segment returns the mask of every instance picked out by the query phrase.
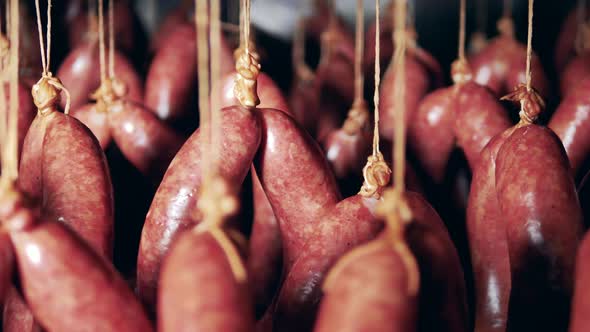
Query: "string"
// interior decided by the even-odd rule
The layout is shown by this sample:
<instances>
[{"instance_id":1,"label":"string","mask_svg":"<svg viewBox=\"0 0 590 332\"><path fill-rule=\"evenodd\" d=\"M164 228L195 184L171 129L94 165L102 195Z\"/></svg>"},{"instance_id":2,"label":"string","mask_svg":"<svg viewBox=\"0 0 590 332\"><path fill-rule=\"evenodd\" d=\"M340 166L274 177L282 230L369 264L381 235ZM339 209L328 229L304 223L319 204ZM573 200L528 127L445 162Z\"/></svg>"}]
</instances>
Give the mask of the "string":
<instances>
[{"instance_id":1,"label":"string","mask_svg":"<svg viewBox=\"0 0 590 332\"><path fill-rule=\"evenodd\" d=\"M380 116L379 112L380 106L380 90L379 92L380 84L381 73L380 64L380 0L375 0L375 28L376 32L375 45L374 85L374 94L373 98L374 104L374 122L373 145L373 150L372 155L376 157L381 154L380 149L380 143L379 126Z\"/></svg>"},{"instance_id":2,"label":"string","mask_svg":"<svg viewBox=\"0 0 590 332\"><path fill-rule=\"evenodd\" d=\"M114 0L109 0L108 7L108 14L109 36L109 59L108 57L109 65L109 77L114 80L115 77L115 58L114 54L115 50L114 25L114 13L113 4Z\"/></svg>"},{"instance_id":3,"label":"string","mask_svg":"<svg viewBox=\"0 0 590 332\"><path fill-rule=\"evenodd\" d=\"M395 127L393 140L394 182L395 188L400 192L405 192L405 181L404 177L405 171L405 125L406 121L405 98L405 56L406 48L405 25L406 9L407 11L406 0L396 0L398 7L394 12L395 18L395 32L396 46L394 56L394 69L396 74L394 78L394 109L397 114L394 126Z\"/></svg>"},{"instance_id":4,"label":"string","mask_svg":"<svg viewBox=\"0 0 590 332\"><path fill-rule=\"evenodd\" d=\"M210 3L210 29L209 33L211 57L210 61L211 71L211 87L220 86L219 82L221 73L220 64L221 33L220 20L220 5L219 0L212 0ZM210 157L212 161L212 168L214 172L218 171L220 154L219 149L214 147L220 147L222 134L221 125L220 91L217 89L211 89L211 108L210 112L211 122L211 134Z\"/></svg>"},{"instance_id":5,"label":"string","mask_svg":"<svg viewBox=\"0 0 590 332\"><path fill-rule=\"evenodd\" d=\"M531 70L532 50L532 46L533 24L533 14L534 0L529 0L528 7L528 22L527 43L527 47L526 70L526 85L527 91L531 91L531 87L532 75Z\"/></svg>"},{"instance_id":6,"label":"string","mask_svg":"<svg viewBox=\"0 0 590 332\"><path fill-rule=\"evenodd\" d=\"M42 75L47 77L48 73L48 68L47 61L45 53L45 49L43 37L41 18L39 3L39 0L35 0L35 4L37 19L37 24L39 39L41 56L42 66ZM50 21L50 19L48 16L48 21ZM49 4L51 0L48 0ZM49 49L49 44L48 47Z\"/></svg>"},{"instance_id":7,"label":"string","mask_svg":"<svg viewBox=\"0 0 590 332\"><path fill-rule=\"evenodd\" d=\"M10 96L18 96L18 88L19 50L20 46L19 35L20 13L18 0L10 0L10 21L10 26L9 30L10 36L9 62L10 86ZM7 151L9 157L9 161L11 165L9 176L12 176L8 179L16 180L18 175L18 120L19 98L13 97L9 99L10 105L9 132L7 143L8 144ZM4 91L3 85L0 89Z\"/></svg>"},{"instance_id":8,"label":"string","mask_svg":"<svg viewBox=\"0 0 590 332\"><path fill-rule=\"evenodd\" d=\"M354 63L355 79L355 103L359 103L363 101L363 95L364 77L362 69L362 62L364 42L364 35L363 31L364 25L364 15L363 0L357 0L356 24L355 49L355 59Z\"/></svg>"},{"instance_id":9,"label":"string","mask_svg":"<svg viewBox=\"0 0 590 332\"><path fill-rule=\"evenodd\" d=\"M458 56L461 61L465 61L465 54L466 22L466 1L464 0L460 0L460 18L459 39L458 52Z\"/></svg>"},{"instance_id":10,"label":"string","mask_svg":"<svg viewBox=\"0 0 590 332\"><path fill-rule=\"evenodd\" d=\"M243 8L244 32L244 43L246 54L249 54L250 52L249 46L250 42L250 10L250 4L251 4L250 0L243 0L244 2Z\"/></svg>"},{"instance_id":11,"label":"string","mask_svg":"<svg viewBox=\"0 0 590 332\"><path fill-rule=\"evenodd\" d=\"M104 29L103 0L98 0L98 9L99 31L99 61L100 71L101 83L105 81L107 76L106 75L105 42Z\"/></svg>"},{"instance_id":12,"label":"string","mask_svg":"<svg viewBox=\"0 0 590 332\"><path fill-rule=\"evenodd\" d=\"M210 174L211 166L211 160L208 156L210 148L210 119L209 86L210 79L209 76L209 60L207 34L208 18L206 1L202 0L195 0L195 14L197 55L198 69L198 89L199 109L200 123L203 140L201 147L202 163L202 172L204 179L208 179Z\"/></svg>"}]
</instances>

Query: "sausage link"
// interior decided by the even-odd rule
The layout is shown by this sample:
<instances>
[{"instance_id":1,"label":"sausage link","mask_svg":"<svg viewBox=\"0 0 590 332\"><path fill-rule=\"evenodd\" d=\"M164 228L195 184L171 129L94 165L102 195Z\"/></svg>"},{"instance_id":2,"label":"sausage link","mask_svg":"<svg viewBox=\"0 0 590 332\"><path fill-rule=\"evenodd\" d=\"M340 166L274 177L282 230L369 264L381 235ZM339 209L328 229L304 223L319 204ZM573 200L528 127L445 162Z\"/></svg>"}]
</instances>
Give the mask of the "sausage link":
<instances>
[{"instance_id":1,"label":"sausage link","mask_svg":"<svg viewBox=\"0 0 590 332\"><path fill-rule=\"evenodd\" d=\"M322 301L318 320L314 332L333 331L363 331L390 332L415 331L417 314L416 298L408 294L407 289L408 276L405 272L403 261L387 242L377 241L355 250L333 278Z\"/></svg>"},{"instance_id":2,"label":"sausage link","mask_svg":"<svg viewBox=\"0 0 590 332\"><path fill-rule=\"evenodd\" d=\"M590 327L590 299L587 295L588 291L590 277L588 268L588 264L590 252L590 236L585 235L577 254L575 278L575 286L572 304L572 308L569 331L572 332L580 332L587 331Z\"/></svg>"},{"instance_id":3,"label":"sausage link","mask_svg":"<svg viewBox=\"0 0 590 332\"><path fill-rule=\"evenodd\" d=\"M190 231L182 234L171 249L165 260L162 268L158 307L159 325L158 330L163 332L170 331L176 332L189 331L224 331L247 332L254 331L254 315L246 284L237 282L234 277L225 253L214 237L209 233L198 233Z\"/></svg>"},{"instance_id":4,"label":"sausage link","mask_svg":"<svg viewBox=\"0 0 590 332\"><path fill-rule=\"evenodd\" d=\"M557 136L549 129L534 125L528 125L516 129L506 140L498 152L496 163L496 187L498 200L504 218L511 267L512 287L510 302L508 331L536 330L565 331L568 324L570 302L573 290L573 278L575 257L582 233L582 214L566 154Z\"/></svg>"},{"instance_id":5,"label":"sausage link","mask_svg":"<svg viewBox=\"0 0 590 332\"><path fill-rule=\"evenodd\" d=\"M300 255L289 270L276 301L273 311L274 329L281 331L301 331L308 330L312 327L316 317L316 313L321 295L321 285L326 274L333 264L345 253L356 246L365 243L375 237L384 225L375 217L374 210L378 200L372 198L365 198L360 195L354 195L336 204L323 215L316 220L318 226L314 227L315 232L307 238L308 240L303 247L299 249Z\"/></svg>"},{"instance_id":6,"label":"sausage link","mask_svg":"<svg viewBox=\"0 0 590 332\"><path fill-rule=\"evenodd\" d=\"M590 77L590 55L586 53L576 57L572 59L564 69L560 76L560 90L562 98L567 98L567 96L570 92L575 90L580 83L586 78Z\"/></svg>"},{"instance_id":7,"label":"sausage link","mask_svg":"<svg viewBox=\"0 0 590 332\"><path fill-rule=\"evenodd\" d=\"M114 214L112 186L106 159L97 141L88 128L74 118L56 111L39 115L34 120L25 140L21 161L19 183L23 192L41 201L44 215L51 220L64 222L73 229L98 252L108 258L112 256Z\"/></svg>"},{"instance_id":8,"label":"sausage link","mask_svg":"<svg viewBox=\"0 0 590 332\"><path fill-rule=\"evenodd\" d=\"M586 158L590 155L590 125L590 119L586 116L590 106L590 97L587 92L590 87L590 79L586 79L577 84L577 86L568 93L562 101L553 115L548 125L560 138L568 156L573 174L577 175Z\"/></svg>"},{"instance_id":9,"label":"sausage link","mask_svg":"<svg viewBox=\"0 0 590 332\"><path fill-rule=\"evenodd\" d=\"M339 201L340 197L335 180L324 157L317 143L284 112L272 109L265 109L261 111L263 132L260 148L255 160L255 169L279 223L284 253L284 266L288 272L310 235L317 229L318 219L325 209ZM303 212L300 207L306 207Z\"/></svg>"},{"instance_id":10,"label":"sausage link","mask_svg":"<svg viewBox=\"0 0 590 332\"><path fill-rule=\"evenodd\" d=\"M4 226L8 228L18 264L18 273L24 296L35 317L44 328L53 331L69 331L76 330L99 331L153 331L152 327L140 304L135 298L132 291L109 263L66 226L58 222L46 221L36 216L29 204L23 202L20 195L4 195L0 200L2 211L0 218Z\"/></svg>"},{"instance_id":11,"label":"sausage link","mask_svg":"<svg viewBox=\"0 0 590 332\"><path fill-rule=\"evenodd\" d=\"M14 255L13 251L8 234L3 231L0 231L0 303L3 303L11 283L14 261Z\"/></svg>"},{"instance_id":12,"label":"sausage link","mask_svg":"<svg viewBox=\"0 0 590 332\"><path fill-rule=\"evenodd\" d=\"M36 321L29 307L25 302L24 298L14 286L11 286L7 292L4 304L3 323L2 331L7 332L42 332L42 329Z\"/></svg>"},{"instance_id":13,"label":"sausage link","mask_svg":"<svg viewBox=\"0 0 590 332\"><path fill-rule=\"evenodd\" d=\"M250 286L253 290L257 316L266 310L279 286L282 264L282 245L278 223L271 206L253 167L251 169L253 193L253 226L249 243L249 255L247 260L248 278Z\"/></svg>"},{"instance_id":14,"label":"sausage link","mask_svg":"<svg viewBox=\"0 0 590 332\"><path fill-rule=\"evenodd\" d=\"M71 98L71 108L75 109L87 103L89 96L100 86L100 70L98 65L99 61L99 50L97 40L91 40L73 49L64 60L58 70L57 75L61 80L64 86L68 87ZM115 54L115 70L118 79L126 84L128 90L127 99L138 102L143 101L143 86L142 81L131 64L124 55L116 51ZM65 107L65 98L62 98L61 107Z\"/></svg>"},{"instance_id":15,"label":"sausage link","mask_svg":"<svg viewBox=\"0 0 590 332\"><path fill-rule=\"evenodd\" d=\"M102 149L105 150L110 146L113 138L108 123L108 119L107 112L100 111L96 103L88 103L70 112L71 115L83 123L84 125L88 127L97 139Z\"/></svg>"},{"instance_id":16,"label":"sausage link","mask_svg":"<svg viewBox=\"0 0 590 332\"><path fill-rule=\"evenodd\" d=\"M110 105L108 112L108 122L113 139L126 158L141 172L158 183L162 177L176 153L182 147L183 139L170 128L147 110L138 104L120 100Z\"/></svg>"},{"instance_id":17,"label":"sausage link","mask_svg":"<svg viewBox=\"0 0 590 332\"><path fill-rule=\"evenodd\" d=\"M196 224L200 221L197 211L198 196L201 185L201 159L202 139L198 130L187 141L173 159L155 195L147 215L142 232L137 265L137 292L139 296L149 309L155 309L157 282L162 259L168 251L177 234ZM221 175L227 180L231 187L238 188L242 183L248 171L261 140L261 125L259 117L256 113L240 107L229 107L222 110L222 144L224 148L220 168Z\"/></svg>"},{"instance_id":18,"label":"sausage link","mask_svg":"<svg viewBox=\"0 0 590 332\"><path fill-rule=\"evenodd\" d=\"M475 289L475 332L505 332L508 318L508 308L511 286L510 266L507 241L504 229L503 215L496 194L495 169L496 156L505 139L509 135L509 131L505 131L492 139L486 147L482 150L479 163L473 170L473 175L467 209L467 230L468 234Z\"/></svg>"}]
</instances>

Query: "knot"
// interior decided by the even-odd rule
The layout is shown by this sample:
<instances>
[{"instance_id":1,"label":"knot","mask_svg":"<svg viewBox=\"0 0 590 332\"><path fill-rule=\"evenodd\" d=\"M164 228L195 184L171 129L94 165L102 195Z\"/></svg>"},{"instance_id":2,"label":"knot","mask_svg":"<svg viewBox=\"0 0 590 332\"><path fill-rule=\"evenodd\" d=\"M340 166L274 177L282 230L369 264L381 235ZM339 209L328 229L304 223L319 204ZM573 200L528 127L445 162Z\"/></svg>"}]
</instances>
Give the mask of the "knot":
<instances>
[{"instance_id":1,"label":"knot","mask_svg":"<svg viewBox=\"0 0 590 332\"><path fill-rule=\"evenodd\" d=\"M343 125L343 129L347 134L352 135L356 134L364 128L366 128L369 116L367 105L365 101L361 99L362 100L355 100L351 108L348 113L347 117Z\"/></svg>"},{"instance_id":2,"label":"knot","mask_svg":"<svg viewBox=\"0 0 590 332\"><path fill-rule=\"evenodd\" d=\"M111 78L112 89L114 94L117 98L124 98L127 94L129 90L129 89L126 83L118 78L114 77L115 78Z\"/></svg>"},{"instance_id":3,"label":"knot","mask_svg":"<svg viewBox=\"0 0 590 332\"><path fill-rule=\"evenodd\" d=\"M238 210L238 202L236 198L233 194L226 180L219 176L214 176L209 180L203 183L202 191L197 206L203 221L198 227L206 229L213 228L218 228L227 217L232 215Z\"/></svg>"},{"instance_id":4,"label":"knot","mask_svg":"<svg viewBox=\"0 0 590 332\"><path fill-rule=\"evenodd\" d=\"M376 196L376 199L380 197L382 189L389 183L391 176L391 170L385 161L382 154L379 152L368 157L367 163L363 169L363 175L364 181L359 193L361 196L367 197Z\"/></svg>"},{"instance_id":5,"label":"knot","mask_svg":"<svg viewBox=\"0 0 590 332\"><path fill-rule=\"evenodd\" d=\"M463 84L468 82L472 80L472 72L468 62L464 59L457 59L452 63L451 68L451 73L454 84Z\"/></svg>"},{"instance_id":6,"label":"knot","mask_svg":"<svg viewBox=\"0 0 590 332\"><path fill-rule=\"evenodd\" d=\"M531 124L536 120L545 107L545 102L537 91L533 88L527 88L526 84L522 83L515 87L513 92L501 98L501 100L506 100L520 103L521 109L519 114L520 118L520 124Z\"/></svg>"},{"instance_id":7,"label":"knot","mask_svg":"<svg viewBox=\"0 0 590 332\"><path fill-rule=\"evenodd\" d=\"M514 25L513 20L509 17L503 17L498 20L497 25L497 29L500 33L502 35L506 37L514 38Z\"/></svg>"},{"instance_id":8,"label":"knot","mask_svg":"<svg viewBox=\"0 0 590 332\"><path fill-rule=\"evenodd\" d=\"M55 110L60 101L61 97L60 92L65 90L64 86L57 77L53 77L51 72L46 73L48 74L42 76L40 80L32 87L32 94L34 103L40 114L45 114L50 111ZM69 97L66 108L69 109Z\"/></svg>"},{"instance_id":9,"label":"knot","mask_svg":"<svg viewBox=\"0 0 590 332\"><path fill-rule=\"evenodd\" d=\"M244 51L235 54L237 58L235 67L237 72L235 81L234 94L242 106L250 108L258 106L260 102L257 92L257 78L260 72L261 65L258 61L256 53L250 53L249 51L243 50Z\"/></svg>"}]
</instances>

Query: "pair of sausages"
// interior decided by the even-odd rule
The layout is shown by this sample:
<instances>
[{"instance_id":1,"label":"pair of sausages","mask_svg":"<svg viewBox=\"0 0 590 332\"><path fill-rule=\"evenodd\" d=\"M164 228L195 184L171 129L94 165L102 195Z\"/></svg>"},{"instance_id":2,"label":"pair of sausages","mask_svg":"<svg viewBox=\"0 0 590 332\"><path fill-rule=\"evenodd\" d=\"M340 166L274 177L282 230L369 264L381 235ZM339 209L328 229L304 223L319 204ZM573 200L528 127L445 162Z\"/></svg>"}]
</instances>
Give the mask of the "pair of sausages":
<instances>
[{"instance_id":1,"label":"pair of sausages","mask_svg":"<svg viewBox=\"0 0 590 332\"><path fill-rule=\"evenodd\" d=\"M532 124L522 123L496 136L486 147L474 172L467 214L467 223L471 249L476 293L476 331L522 330L527 329L559 331L568 325L569 304L573 289L574 259L582 232L582 215L568 161L563 147L558 137L549 129Z\"/></svg>"},{"instance_id":2,"label":"pair of sausages","mask_svg":"<svg viewBox=\"0 0 590 332\"><path fill-rule=\"evenodd\" d=\"M458 83L453 86L436 90L423 98L409 125L408 132L410 147L428 174L435 182L440 183L444 178L448 161L453 150L457 145L462 149L472 169L476 166L479 158L480 152L492 137L510 127L511 123L509 118L504 109L497 99L487 88L472 81Z\"/></svg>"},{"instance_id":3,"label":"pair of sausages","mask_svg":"<svg viewBox=\"0 0 590 332\"><path fill-rule=\"evenodd\" d=\"M526 47L521 44L510 35L503 34L491 40L490 40L486 47L478 53L471 56L469 61L473 70L473 75L475 82L488 87L499 97L504 95L510 92L512 88L525 81L526 57ZM541 63L537 55L533 54L531 61L532 81L532 86L540 92L541 96L549 98L550 86Z\"/></svg>"},{"instance_id":4,"label":"pair of sausages","mask_svg":"<svg viewBox=\"0 0 590 332\"><path fill-rule=\"evenodd\" d=\"M26 302L43 328L54 331L89 330L114 331L153 331L152 327L140 304L135 298L123 279L115 270L113 266L87 242L79 236L69 227L39 213L39 207L29 201L26 195L14 187L0 192L0 219L3 225L8 231L17 263L19 280ZM24 325L15 327L20 331L40 328L33 326L32 321L10 309L20 305L21 311L26 309L22 302L9 301L5 312L13 315L4 317L19 321ZM5 327L12 325L5 321Z\"/></svg>"},{"instance_id":5,"label":"pair of sausages","mask_svg":"<svg viewBox=\"0 0 590 332\"><path fill-rule=\"evenodd\" d=\"M63 84L68 88L71 96L71 108L75 110L88 102L89 97L100 85L100 70L98 65L99 61L99 50L98 39L96 36L89 41L80 44L67 55L56 74L61 79ZM119 51L115 51L115 71L119 80L125 83L127 90L127 99L137 102L143 101L143 83L130 62ZM61 103L62 109L65 105L65 97Z\"/></svg>"},{"instance_id":6,"label":"pair of sausages","mask_svg":"<svg viewBox=\"0 0 590 332\"><path fill-rule=\"evenodd\" d=\"M336 275L330 274L324 286L324 293L314 331L356 331L360 330L383 331L468 331L468 321L465 285L458 255L442 222L436 212L419 194L408 192L407 196L413 215L413 221L406 233L407 242L419 265L421 283L418 298L408 294L407 289L408 282L404 262L387 241L377 240L367 245L355 248L337 264L343 264Z\"/></svg>"}]
</instances>

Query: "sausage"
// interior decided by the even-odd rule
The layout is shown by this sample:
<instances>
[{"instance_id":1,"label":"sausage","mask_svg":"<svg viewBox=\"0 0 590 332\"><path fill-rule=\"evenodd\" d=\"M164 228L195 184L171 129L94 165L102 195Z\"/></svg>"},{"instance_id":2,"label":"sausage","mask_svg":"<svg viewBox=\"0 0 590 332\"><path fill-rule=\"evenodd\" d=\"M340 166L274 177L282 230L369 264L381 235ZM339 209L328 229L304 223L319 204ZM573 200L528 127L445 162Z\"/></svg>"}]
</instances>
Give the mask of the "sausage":
<instances>
[{"instance_id":1,"label":"sausage","mask_svg":"<svg viewBox=\"0 0 590 332\"><path fill-rule=\"evenodd\" d=\"M100 109L96 103L88 103L70 112L71 115L88 127L97 139L102 149L105 150L109 147L113 140L112 134L109 125L107 112Z\"/></svg>"},{"instance_id":2,"label":"sausage","mask_svg":"<svg viewBox=\"0 0 590 332\"><path fill-rule=\"evenodd\" d=\"M200 131L196 131L183 146L172 161L155 195L147 215L141 237L137 266L137 293L148 309L155 309L157 282L162 259L168 251L177 234L196 224L201 220L196 211L198 196L201 185L201 142ZM220 171L223 178L227 180L232 188L238 188L242 183L248 171L261 140L261 123L259 117L256 113L243 108L234 106L222 109L222 143L224 147Z\"/></svg>"},{"instance_id":3,"label":"sausage","mask_svg":"<svg viewBox=\"0 0 590 332\"><path fill-rule=\"evenodd\" d=\"M586 116L587 112L590 107L590 99L587 93L590 83L590 79L584 79L575 86L564 98L553 115L548 125L560 138L569 159L572 171L574 176L579 174L582 165L590 153L590 134L586 128L590 126L590 122Z\"/></svg>"},{"instance_id":4,"label":"sausage","mask_svg":"<svg viewBox=\"0 0 590 332\"><path fill-rule=\"evenodd\" d=\"M170 331L242 331L247 332L254 331L254 317L246 283L236 281L223 248L209 232L199 233L192 231L188 231L179 236L163 264L159 291L158 312L158 330L163 332Z\"/></svg>"},{"instance_id":5,"label":"sausage","mask_svg":"<svg viewBox=\"0 0 590 332\"><path fill-rule=\"evenodd\" d=\"M493 137L502 132L510 127L512 123L506 111L489 89L474 82L469 82L460 86L457 93L454 110L455 117L454 128L458 146L463 150L471 169L474 169L478 163L480 157L480 153Z\"/></svg>"},{"instance_id":6,"label":"sausage","mask_svg":"<svg viewBox=\"0 0 590 332\"><path fill-rule=\"evenodd\" d=\"M564 19L555 44L554 57L554 62L557 73L561 73L569 62L576 54L576 42L579 26L579 22L577 19L577 13L578 9L576 7L570 11L565 19ZM585 14L588 15L588 9Z\"/></svg>"},{"instance_id":7,"label":"sausage","mask_svg":"<svg viewBox=\"0 0 590 332\"><path fill-rule=\"evenodd\" d=\"M473 169L473 174L467 209L467 227L474 281L475 303L475 331L487 332L496 331L506 331L508 316L508 308L511 286L510 266L507 241L504 226L503 215L496 195L495 168L496 156L506 137L511 133L507 130L493 138L481 152L479 164Z\"/></svg>"},{"instance_id":8,"label":"sausage","mask_svg":"<svg viewBox=\"0 0 590 332\"><path fill-rule=\"evenodd\" d=\"M192 108L191 99L194 93L197 82L196 41L194 24L188 22L177 25L160 47L153 59L147 74L144 101L145 106L152 110L160 119L173 124L177 121L186 120L190 116ZM222 37L222 47L220 51L221 56L220 63L222 75L234 69L233 57L229 48Z\"/></svg>"},{"instance_id":9,"label":"sausage","mask_svg":"<svg viewBox=\"0 0 590 332\"><path fill-rule=\"evenodd\" d=\"M332 4L325 0L314 0L313 4L314 8L313 15L307 18L304 23L306 35L319 43L322 34L329 26L333 8L331 8ZM337 15L335 16L336 22L336 30L343 32L347 31L347 26L343 19ZM353 39L351 34L345 34L349 40L345 43L349 45L354 45Z\"/></svg>"},{"instance_id":10,"label":"sausage","mask_svg":"<svg viewBox=\"0 0 590 332\"><path fill-rule=\"evenodd\" d=\"M9 288L11 281L13 269L14 261L14 255L12 247L10 243L10 239L7 233L3 229L0 233L0 303L3 303Z\"/></svg>"},{"instance_id":11,"label":"sausage","mask_svg":"<svg viewBox=\"0 0 590 332\"><path fill-rule=\"evenodd\" d=\"M115 331L153 331L150 323L141 306L123 279L107 261L65 225L39 217L35 206L27 202L23 195L15 191L0 193L0 219L9 232L18 265L19 280L27 303L42 326L49 330L58 331L78 330L83 327L88 330Z\"/></svg>"},{"instance_id":12,"label":"sausage","mask_svg":"<svg viewBox=\"0 0 590 332\"><path fill-rule=\"evenodd\" d=\"M586 53L574 58L569 62L560 75L560 88L561 96L565 98L571 91L575 90L576 86L582 82L585 78L590 77L590 54Z\"/></svg>"},{"instance_id":13,"label":"sausage","mask_svg":"<svg viewBox=\"0 0 590 332\"><path fill-rule=\"evenodd\" d=\"M417 301L415 297L409 294L407 289L408 277L403 268L404 264L398 253L392 249L390 245L384 241L377 241L362 247L359 247L346 256L346 260L342 260L340 268L337 273L331 275L330 283L325 286L325 295L322 301L318 320L313 332L334 331L415 331L417 323Z\"/></svg>"},{"instance_id":14,"label":"sausage","mask_svg":"<svg viewBox=\"0 0 590 332\"><path fill-rule=\"evenodd\" d=\"M525 81L526 57L526 48L520 44L511 36L501 35L491 40L487 46L479 53L471 57L469 61L473 70L473 75L475 82L488 87L499 97L510 92L512 88ZM534 53L531 64L532 78L532 86L536 88L542 96L549 97L549 84L545 73L538 57Z\"/></svg>"},{"instance_id":15,"label":"sausage","mask_svg":"<svg viewBox=\"0 0 590 332\"><path fill-rule=\"evenodd\" d=\"M526 125L515 129L499 149L496 160L496 188L499 205L503 213L511 268L512 288L510 300L508 330L520 331L524 329L560 331L565 330L569 319L569 309L573 288L573 278L575 257L582 233L582 214L566 155L559 139L550 129L534 125Z\"/></svg>"},{"instance_id":16,"label":"sausage","mask_svg":"<svg viewBox=\"0 0 590 332\"><path fill-rule=\"evenodd\" d=\"M587 294L587 288L589 284L588 266L589 244L589 236L585 235L577 254L575 278L575 288L573 294L572 309L569 330L571 332L579 332L586 331L590 325L590 317L588 314L588 310L590 307L589 298L584 294Z\"/></svg>"},{"instance_id":17,"label":"sausage","mask_svg":"<svg viewBox=\"0 0 590 332\"><path fill-rule=\"evenodd\" d=\"M318 225L312 228L316 230L308 236L306 242L300 246L298 257L290 267L275 304L273 310L274 329L281 331L299 331L308 330L313 326L319 301L321 297L321 284L325 275L338 258L355 246L365 243L377 235L383 227L382 223L378 221L375 215L376 198L366 198L360 195L354 195L330 207L326 207L325 213L314 222ZM281 232L283 243L290 239ZM284 226L280 224L282 232Z\"/></svg>"},{"instance_id":18,"label":"sausage","mask_svg":"<svg viewBox=\"0 0 590 332\"><path fill-rule=\"evenodd\" d=\"M323 89L319 91L321 95L318 108L315 115L316 127L315 137L318 142L322 142L326 140L328 136L339 128L343 120L343 113L350 104L348 104L334 93L331 89Z\"/></svg>"},{"instance_id":19,"label":"sausage","mask_svg":"<svg viewBox=\"0 0 590 332\"><path fill-rule=\"evenodd\" d=\"M295 78L288 96L288 102L289 108L292 112L294 117L301 126L314 136L317 131L320 105L320 95L321 93L319 80L315 76L307 79L296 77Z\"/></svg>"},{"instance_id":20,"label":"sausage","mask_svg":"<svg viewBox=\"0 0 590 332\"><path fill-rule=\"evenodd\" d=\"M321 89L327 88L331 90L348 105L352 102L354 95L354 80L355 80L353 67L354 59L354 43L348 31L330 27L323 32L321 37L322 41L321 48L322 55L316 71L316 77L321 83Z\"/></svg>"},{"instance_id":21,"label":"sausage","mask_svg":"<svg viewBox=\"0 0 590 332\"><path fill-rule=\"evenodd\" d=\"M157 53L157 52L165 41L173 32L178 26L189 21L189 17L190 8L186 8L187 1L183 1L176 9L174 9L163 18L156 30L152 36L150 42L150 51L153 53Z\"/></svg>"},{"instance_id":22,"label":"sausage","mask_svg":"<svg viewBox=\"0 0 590 332\"><path fill-rule=\"evenodd\" d=\"M424 97L431 87L431 83L428 72L423 65L412 56L407 55L405 63L406 80L405 84L407 91L405 98L406 120L407 124L411 123L415 112L421 99ZM394 103L392 91L395 85L395 72L394 67L391 63L386 70L381 86L380 95L381 102L379 109L381 120L379 124L380 135L385 138L389 138L393 137L393 131L395 121L393 111L392 113Z\"/></svg>"},{"instance_id":23,"label":"sausage","mask_svg":"<svg viewBox=\"0 0 590 332\"><path fill-rule=\"evenodd\" d=\"M114 32L116 47L131 58L135 55L141 55L137 49L141 49L145 41L145 34L140 25L140 22L134 12L130 1L125 0L113 2L114 26ZM66 10L71 17L66 19L66 25L70 50L74 49L97 36L98 28L97 12L94 12L92 18L94 22L88 22L89 17L88 10L88 3L83 1L68 1L68 7L78 7L76 8L66 8ZM109 37L109 27L107 21L107 11L105 11L105 36Z\"/></svg>"},{"instance_id":24,"label":"sausage","mask_svg":"<svg viewBox=\"0 0 590 332\"><path fill-rule=\"evenodd\" d=\"M253 167L251 171L253 186L253 222L251 235L249 243L249 255L247 261L248 280L254 297L257 316L261 315L266 310L279 286L282 266L282 245L278 223L271 206Z\"/></svg>"},{"instance_id":25,"label":"sausage","mask_svg":"<svg viewBox=\"0 0 590 332\"><path fill-rule=\"evenodd\" d=\"M113 139L126 158L143 174L159 183L168 166L184 142L183 138L161 121L153 114L138 104L123 100L118 100L111 104L107 114L110 131Z\"/></svg>"},{"instance_id":26,"label":"sausage","mask_svg":"<svg viewBox=\"0 0 590 332\"><path fill-rule=\"evenodd\" d=\"M42 329L35 320L30 310L23 297L15 287L11 286L8 290L6 295L6 299L4 303L3 322L2 330L5 332L42 332ZM10 239L7 242L11 246Z\"/></svg>"},{"instance_id":27,"label":"sausage","mask_svg":"<svg viewBox=\"0 0 590 332\"><path fill-rule=\"evenodd\" d=\"M98 65L99 61L99 49L97 40L93 40L80 45L69 53L59 68L57 75L65 86L69 89L71 97L71 108L76 109L84 104L88 102L89 96L100 86L100 70ZM127 99L139 102L143 100L143 88L142 81L130 62L120 53L116 50L115 55L115 70L118 79L125 83L128 89ZM62 109L65 105L65 98L62 98Z\"/></svg>"},{"instance_id":28,"label":"sausage","mask_svg":"<svg viewBox=\"0 0 590 332\"><path fill-rule=\"evenodd\" d=\"M354 176L358 178L362 175L362 169L366 161L366 157L370 154L372 139L371 133L366 125L352 133L347 132L344 127L331 132L324 140L323 145L328 160L337 179L348 179Z\"/></svg>"},{"instance_id":29,"label":"sausage","mask_svg":"<svg viewBox=\"0 0 590 332\"><path fill-rule=\"evenodd\" d=\"M42 209L44 216L50 220L61 221L71 227L98 252L110 259L112 255L114 214L112 185L106 159L97 141L88 128L76 119L55 110L51 110L44 114L39 113L33 122L25 140L21 159L19 184L24 193L36 199L42 199Z\"/></svg>"},{"instance_id":30,"label":"sausage","mask_svg":"<svg viewBox=\"0 0 590 332\"><path fill-rule=\"evenodd\" d=\"M329 166L316 142L284 112L272 109L265 109L260 112L262 119L262 139L259 150L255 159L255 169L279 223L284 254L284 269L288 271L300 253L307 239L313 232L318 224L318 219L326 207L336 204L341 198L334 178L329 170ZM304 211L300 210L302 206L306 207Z\"/></svg>"}]
</instances>

